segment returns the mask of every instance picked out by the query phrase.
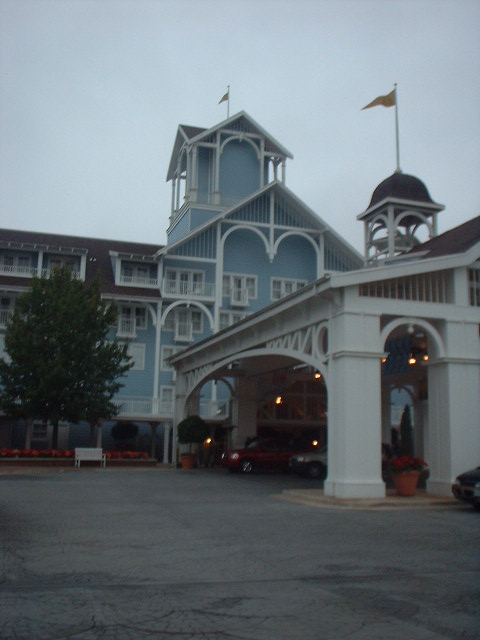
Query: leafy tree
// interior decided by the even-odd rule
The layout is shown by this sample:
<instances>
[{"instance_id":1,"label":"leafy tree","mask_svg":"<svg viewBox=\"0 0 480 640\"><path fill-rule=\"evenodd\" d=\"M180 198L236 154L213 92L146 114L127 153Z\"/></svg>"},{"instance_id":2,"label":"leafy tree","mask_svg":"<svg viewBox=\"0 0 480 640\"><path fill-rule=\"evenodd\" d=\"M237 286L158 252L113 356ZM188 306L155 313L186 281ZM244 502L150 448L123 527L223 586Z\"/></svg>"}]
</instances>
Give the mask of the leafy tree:
<instances>
[{"instance_id":1,"label":"leafy tree","mask_svg":"<svg viewBox=\"0 0 480 640\"><path fill-rule=\"evenodd\" d=\"M178 442L181 444L189 444L189 449L191 452L191 444L199 444L209 437L210 433L209 428L205 421L199 415L191 415L184 419L178 424L177 431Z\"/></svg>"},{"instance_id":2,"label":"leafy tree","mask_svg":"<svg viewBox=\"0 0 480 640\"><path fill-rule=\"evenodd\" d=\"M88 285L73 276L68 268L54 270L50 277L33 278L31 289L17 299L13 315L7 323L5 342L6 359L0 359L0 405L7 415L16 418L49 420L53 427L53 447L57 446L59 420L77 422L83 419L91 423L100 418L109 418L117 412L111 400L123 385L119 381L132 366L125 346L107 341L107 335L116 319L116 310L101 298L98 278Z\"/></svg>"}]
</instances>

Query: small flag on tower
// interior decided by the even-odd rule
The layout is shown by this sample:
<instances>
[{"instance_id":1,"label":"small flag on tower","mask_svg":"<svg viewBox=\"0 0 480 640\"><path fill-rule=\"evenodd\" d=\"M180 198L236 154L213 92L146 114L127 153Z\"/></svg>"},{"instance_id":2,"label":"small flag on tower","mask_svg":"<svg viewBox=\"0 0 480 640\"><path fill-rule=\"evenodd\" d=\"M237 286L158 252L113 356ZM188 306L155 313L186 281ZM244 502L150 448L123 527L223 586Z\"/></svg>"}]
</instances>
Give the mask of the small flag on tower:
<instances>
[{"instance_id":1,"label":"small flag on tower","mask_svg":"<svg viewBox=\"0 0 480 640\"><path fill-rule=\"evenodd\" d=\"M388 94L384 96L380 96L375 99L364 107L363 106L362 110L370 108L380 105L386 107L396 106L396 87Z\"/></svg>"},{"instance_id":2,"label":"small flag on tower","mask_svg":"<svg viewBox=\"0 0 480 640\"><path fill-rule=\"evenodd\" d=\"M223 103L224 102L229 100L229 88L227 91L222 97L218 103L219 104Z\"/></svg>"}]
</instances>

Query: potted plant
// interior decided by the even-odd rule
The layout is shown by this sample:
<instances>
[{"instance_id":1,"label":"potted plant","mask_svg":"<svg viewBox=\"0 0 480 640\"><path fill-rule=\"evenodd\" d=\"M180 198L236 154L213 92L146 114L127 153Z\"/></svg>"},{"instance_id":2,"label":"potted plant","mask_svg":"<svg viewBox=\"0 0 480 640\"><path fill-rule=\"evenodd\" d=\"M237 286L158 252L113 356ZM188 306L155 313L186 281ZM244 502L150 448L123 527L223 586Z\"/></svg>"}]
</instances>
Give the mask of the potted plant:
<instances>
[{"instance_id":1,"label":"potted plant","mask_svg":"<svg viewBox=\"0 0 480 640\"><path fill-rule=\"evenodd\" d=\"M392 476L397 494L403 496L414 496L420 475L420 474L426 470L428 466L426 462L420 458L407 455L391 459L388 464L388 469Z\"/></svg>"},{"instance_id":2,"label":"potted plant","mask_svg":"<svg viewBox=\"0 0 480 640\"><path fill-rule=\"evenodd\" d=\"M181 457L182 468L192 469L195 466L196 454L192 452L192 444L199 444L207 439L210 435L208 426L204 420L199 415L193 415L186 418L180 422L177 428L177 437L180 444L189 444L189 449L188 453L182 453L180 457Z\"/></svg>"}]
</instances>

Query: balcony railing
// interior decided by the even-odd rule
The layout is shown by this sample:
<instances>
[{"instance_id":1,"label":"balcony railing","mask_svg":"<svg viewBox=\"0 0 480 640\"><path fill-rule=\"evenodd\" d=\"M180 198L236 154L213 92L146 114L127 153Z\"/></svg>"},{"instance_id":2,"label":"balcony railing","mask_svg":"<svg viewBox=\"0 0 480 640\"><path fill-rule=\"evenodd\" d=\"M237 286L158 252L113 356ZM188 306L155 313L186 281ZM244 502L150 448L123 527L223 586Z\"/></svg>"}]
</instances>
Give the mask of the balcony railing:
<instances>
[{"instance_id":1,"label":"balcony railing","mask_svg":"<svg viewBox=\"0 0 480 640\"><path fill-rule=\"evenodd\" d=\"M154 288L158 287L158 278L130 275L121 274L119 277L119 284L126 286L133 286Z\"/></svg>"},{"instance_id":2,"label":"balcony railing","mask_svg":"<svg viewBox=\"0 0 480 640\"><path fill-rule=\"evenodd\" d=\"M6 275L18 276L23 277L31 277L37 273L37 269L34 267L28 266L12 265L0 264L0 273Z\"/></svg>"},{"instance_id":3,"label":"balcony railing","mask_svg":"<svg viewBox=\"0 0 480 640\"><path fill-rule=\"evenodd\" d=\"M230 291L230 302L231 306L235 306L244 307L248 306L249 297L248 296L248 288L232 288Z\"/></svg>"},{"instance_id":4,"label":"balcony railing","mask_svg":"<svg viewBox=\"0 0 480 640\"><path fill-rule=\"evenodd\" d=\"M147 418L152 417L167 419L172 419L174 414L174 400L168 401L150 397L142 397L118 396L113 402L117 406L118 416L127 417ZM213 402L203 399L200 403L200 415L204 418L223 420L229 416L229 400Z\"/></svg>"},{"instance_id":5,"label":"balcony railing","mask_svg":"<svg viewBox=\"0 0 480 640\"><path fill-rule=\"evenodd\" d=\"M165 296L181 296L187 298L201 297L215 299L215 283L204 283L178 282L177 280L169 279L165 279L162 294Z\"/></svg>"},{"instance_id":6,"label":"balcony railing","mask_svg":"<svg viewBox=\"0 0 480 640\"><path fill-rule=\"evenodd\" d=\"M135 324L135 320L130 318L123 317L119 317L118 322L117 336L130 337L136 337Z\"/></svg>"},{"instance_id":7,"label":"balcony railing","mask_svg":"<svg viewBox=\"0 0 480 640\"><path fill-rule=\"evenodd\" d=\"M13 314L13 310L9 309L0 309L0 327L4 328L5 327L8 320L11 316Z\"/></svg>"}]
</instances>

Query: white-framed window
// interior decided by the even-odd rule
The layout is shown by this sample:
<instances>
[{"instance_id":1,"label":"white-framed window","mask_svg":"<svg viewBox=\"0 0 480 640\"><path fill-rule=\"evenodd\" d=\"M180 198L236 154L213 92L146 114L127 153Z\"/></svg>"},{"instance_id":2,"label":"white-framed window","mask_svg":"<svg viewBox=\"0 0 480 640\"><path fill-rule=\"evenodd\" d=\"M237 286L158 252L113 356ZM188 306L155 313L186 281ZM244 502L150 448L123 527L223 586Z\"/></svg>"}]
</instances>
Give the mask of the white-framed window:
<instances>
[{"instance_id":1,"label":"white-framed window","mask_svg":"<svg viewBox=\"0 0 480 640\"><path fill-rule=\"evenodd\" d=\"M288 279L284 279L274 278L271 282L271 300L278 300L298 290L306 285L306 281L300 280Z\"/></svg>"},{"instance_id":2,"label":"white-framed window","mask_svg":"<svg viewBox=\"0 0 480 640\"><path fill-rule=\"evenodd\" d=\"M166 413L173 414L174 402L174 386L161 386L160 391L160 411Z\"/></svg>"},{"instance_id":3,"label":"white-framed window","mask_svg":"<svg viewBox=\"0 0 480 640\"><path fill-rule=\"evenodd\" d=\"M230 297L230 304L233 306L248 306L249 300L257 298L257 277L244 274L224 274L223 279L223 297Z\"/></svg>"},{"instance_id":4,"label":"white-framed window","mask_svg":"<svg viewBox=\"0 0 480 640\"><path fill-rule=\"evenodd\" d=\"M53 256L48 256L47 261L47 267L49 270L62 268L65 267L71 271L76 273L80 272L80 256L73 256L55 255Z\"/></svg>"},{"instance_id":5,"label":"white-framed window","mask_svg":"<svg viewBox=\"0 0 480 640\"><path fill-rule=\"evenodd\" d=\"M139 330L146 330L147 326L147 317L146 308L138 305L135 309L135 328Z\"/></svg>"},{"instance_id":6,"label":"white-framed window","mask_svg":"<svg viewBox=\"0 0 480 640\"><path fill-rule=\"evenodd\" d=\"M248 314L237 312L225 311L220 312L220 317L219 328L220 330L224 329L241 320L246 317Z\"/></svg>"},{"instance_id":7,"label":"white-framed window","mask_svg":"<svg viewBox=\"0 0 480 640\"><path fill-rule=\"evenodd\" d=\"M200 310L189 308L178 308L178 307L168 313L164 323L164 330L169 331L174 331L174 340L179 341L193 341L193 334L198 334L203 332L203 315Z\"/></svg>"},{"instance_id":8,"label":"white-framed window","mask_svg":"<svg viewBox=\"0 0 480 640\"><path fill-rule=\"evenodd\" d=\"M167 268L165 276L165 293L179 295L203 295L205 291L205 276L203 271L202 271L168 269Z\"/></svg>"},{"instance_id":9,"label":"white-framed window","mask_svg":"<svg viewBox=\"0 0 480 640\"><path fill-rule=\"evenodd\" d=\"M127 354L132 357L133 365L131 368L132 371L140 371L145 369L145 351L146 345L143 343L130 343L127 347Z\"/></svg>"},{"instance_id":10,"label":"white-framed window","mask_svg":"<svg viewBox=\"0 0 480 640\"><path fill-rule=\"evenodd\" d=\"M172 380L175 381L176 377L176 369L166 360L182 349L174 346L167 345L162 347L161 352L161 370L168 371L172 372Z\"/></svg>"},{"instance_id":11,"label":"white-framed window","mask_svg":"<svg viewBox=\"0 0 480 640\"><path fill-rule=\"evenodd\" d=\"M158 279L156 275L156 268L153 274L153 266L157 266L149 263L139 263L129 262L122 260L120 271L120 284L131 286L158 286Z\"/></svg>"},{"instance_id":12,"label":"white-framed window","mask_svg":"<svg viewBox=\"0 0 480 640\"><path fill-rule=\"evenodd\" d=\"M31 275L32 271L31 262L32 264L31 255L27 254L4 254L0 256L0 272L5 273L13 273L17 275Z\"/></svg>"},{"instance_id":13,"label":"white-framed window","mask_svg":"<svg viewBox=\"0 0 480 640\"><path fill-rule=\"evenodd\" d=\"M118 335L123 336L136 337L136 330L145 330L147 327L147 311L145 307L140 306L120 305L118 309L118 314L117 329Z\"/></svg>"},{"instance_id":14,"label":"white-framed window","mask_svg":"<svg viewBox=\"0 0 480 640\"><path fill-rule=\"evenodd\" d=\"M470 305L480 307L480 267L476 267L468 269L469 279Z\"/></svg>"},{"instance_id":15,"label":"white-framed window","mask_svg":"<svg viewBox=\"0 0 480 640\"><path fill-rule=\"evenodd\" d=\"M9 297L2 297L0 300L0 327L5 327L8 319L13 312L14 306L14 300Z\"/></svg>"}]
</instances>

